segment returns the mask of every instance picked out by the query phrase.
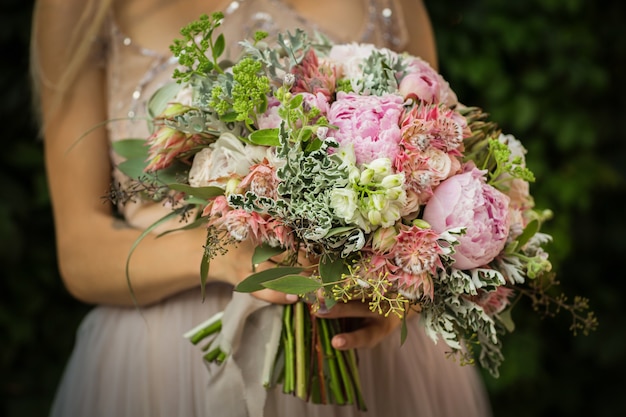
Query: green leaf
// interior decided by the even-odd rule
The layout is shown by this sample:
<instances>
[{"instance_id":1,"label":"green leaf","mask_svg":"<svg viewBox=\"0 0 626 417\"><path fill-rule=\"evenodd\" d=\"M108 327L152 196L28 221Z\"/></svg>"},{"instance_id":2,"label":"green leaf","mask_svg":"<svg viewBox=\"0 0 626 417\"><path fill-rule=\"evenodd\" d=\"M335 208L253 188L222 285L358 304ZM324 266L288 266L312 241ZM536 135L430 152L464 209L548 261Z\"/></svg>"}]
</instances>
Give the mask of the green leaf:
<instances>
[{"instance_id":1,"label":"green leaf","mask_svg":"<svg viewBox=\"0 0 626 417\"><path fill-rule=\"evenodd\" d=\"M342 234L346 232L350 231L356 228L355 226L342 226L344 227L339 227L331 229L325 236L325 238L328 238L338 234Z\"/></svg>"},{"instance_id":2,"label":"green leaf","mask_svg":"<svg viewBox=\"0 0 626 417\"><path fill-rule=\"evenodd\" d=\"M287 107L290 109L297 109L301 107L302 105L303 99L303 95L299 94L301 95L296 95L287 103Z\"/></svg>"},{"instance_id":3,"label":"green leaf","mask_svg":"<svg viewBox=\"0 0 626 417\"><path fill-rule=\"evenodd\" d=\"M259 130L252 132L249 136L249 140L253 143L257 145L270 146L280 146L279 137L279 128L273 128L271 129L265 129Z\"/></svg>"},{"instance_id":4,"label":"green leaf","mask_svg":"<svg viewBox=\"0 0 626 417\"><path fill-rule=\"evenodd\" d=\"M498 319L503 325L507 331L512 332L514 331L515 327L514 321L513 321L511 313L512 312L512 308L508 308L506 309L496 316Z\"/></svg>"},{"instance_id":5,"label":"green leaf","mask_svg":"<svg viewBox=\"0 0 626 417\"><path fill-rule=\"evenodd\" d=\"M226 123L229 123L236 122L238 114L235 112L229 112L219 116L220 120Z\"/></svg>"},{"instance_id":6,"label":"green leaf","mask_svg":"<svg viewBox=\"0 0 626 417\"><path fill-rule=\"evenodd\" d=\"M206 281L207 281L210 264L211 259L207 250L205 250L202 257L200 268L201 292L201 297L204 302L206 292ZM207 238L206 243L207 247L210 243L209 241L210 237L207 233Z\"/></svg>"},{"instance_id":7,"label":"green leaf","mask_svg":"<svg viewBox=\"0 0 626 417\"><path fill-rule=\"evenodd\" d=\"M265 243L261 245L256 247L252 259L252 263L256 265L266 261L272 257L283 253L286 249L279 247L273 247Z\"/></svg>"},{"instance_id":8,"label":"green leaf","mask_svg":"<svg viewBox=\"0 0 626 417\"><path fill-rule=\"evenodd\" d=\"M212 51L212 55L215 60L221 56L225 49L225 38L223 34L220 34L217 38L213 47Z\"/></svg>"},{"instance_id":9,"label":"green leaf","mask_svg":"<svg viewBox=\"0 0 626 417\"><path fill-rule=\"evenodd\" d=\"M145 160L148 158L148 151L149 147L145 145L146 143L145 139L126 139L112 142L112 147L115 153L122 157L126 159L132 159L139 158Z\"/></svg>"},{"instance_id":10,"label":"green leaf","mask_svg":"<svg viewBox=\"0 0 626 417\"><path fill-rule=\"evenodd\" d=\"M171 183L167 185L171 190L180 191L200 199L207 200L213 197L219 196L224 194L224 190L222 188L209 186L210 187L193 187L185 184L175 183Z\"/></svg>"},{"instance_id":11,"label":"green leaf","mask_svg":"<svg viewBox=\"0 0 626 417\"><path fill-rule=\"evenodd\" d=\"M524 246L532 236L534 236L539 230L540 226L539 221L535 219L528 223L521 235L517 238L518 246L516 247L520 248Z\"/></svg>"},{"instance_id":12,"label":"green leaf","mask_svg":"<svg viewBox=\"0 0 626 417\"><path fill-rule=\"evenodd\" d=\"M154 118L158 116L164 112L168 105L178 93L182 87L179 83L174 82L172 83L168 83L161 87L152 95L147 104L147 112L150 118Z\"/></svg>"},{"instance_id":13,"label":"green leaf","mask_svg":"<svg viewBox=\"0 0 626 417\"><path fill-rule=\"evenodd\" d=\"M263 287L283 292L289 294L305 294L310 293L322 288L322 284L310 277L299 275L288 275L283 277L262 283Z\"/></svg>"},{"instance_id":14,"label":"green leaf","mask_svg":"<svg viewBox=\"0 0 626 417\"><path fill-rule=\"evenodd\" d=\"M133 179L136 179L148 177L155 178L152 174L147 173L144 171L147 166L147 162L142 158L131 158L122 162L117 166L120 171L127 176Z\"/></svg>"},{"instance_id":15,"label":"green leaf","mask_svg":"<svg viewBox=\"0 0 626 417\"><path fill-rule=\"evenodd\" d=\"M305 269L301 267L277 267L252 274L238 284L235 288L236 291L243 292L252 292L264 289L263 283L288 275L296 274L301 272Z\"/></svg>"},{"instance_id":16,"label":"green leaf","mask_svg":"<svg viewBox=\"0 0 626 417\"><path fill-rule=\"evenodd\" d=\"M348 272L347 266L342 258L333 258L327 254L320 259L319 270L322 282L326 284L339 281L344 273Z\"/></svg>"}]
</instances>

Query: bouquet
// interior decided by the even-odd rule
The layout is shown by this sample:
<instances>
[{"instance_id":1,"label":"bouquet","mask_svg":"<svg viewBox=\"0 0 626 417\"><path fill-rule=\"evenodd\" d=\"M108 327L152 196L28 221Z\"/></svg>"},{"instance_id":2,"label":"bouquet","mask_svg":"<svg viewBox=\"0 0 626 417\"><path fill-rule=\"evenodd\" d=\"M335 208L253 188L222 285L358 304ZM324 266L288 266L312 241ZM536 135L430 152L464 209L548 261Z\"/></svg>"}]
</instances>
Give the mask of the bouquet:
<instances>
[{"instance_id":1,"label":"bouquet","mask_svg":"<svg viewBox=\"0 0 626 417\"><path fill-rule=\"evenodd\" d=\"M224 17L218 13L187 25L171 48L181 64L172 77L177 81L160 89L148 104L153 134L145 141L128 140L116 143L116 151L128 159L118 167L135 181L144 196L168 201L173 212L155 225L177 215L192 219L183 228L206 227L207 237L201 269L203 285L212 259L235 243L250 240L258 247L250 262L255 265L282 254L276 267L254 273L234 289L243 293L268 288L299 295L303 301L286 307L267 385L282 383L284 391L314 402L366 405L360 394L356 352L333 350L329 339L348 324L334 320L318 319L311 315L319 306L358 300L368 304L372 311L405 319L411 308L419 311L427 333L436 341L442 340L466 362L477 361L496 377L502 360L501 335L512 328L510 310L518 296L528 295L537 307L567 309L573 314L573 329L586 331L595 326L594 314L579 315L589 307L582 297L569 304L562 297L550 298L547 289L556 283L545 246L552 238L540 229L553 213L536 209L528 186L535 178L525 164L526 149L514 136L503 134L481 109L461 104L447 82L421 58L366 44L334 44L321 36L313 37L300 30L280 35L270 44L263 32L241 42L242 54L236 62L221 61L226 41L216 30ZM220 332L222 314L188 333L194 344ZM207 362L223 362L230 354L211 341L205 346ZM298 255L303 253L316 261L311 266L299 264Z\"/></svg>"}]
</instances>

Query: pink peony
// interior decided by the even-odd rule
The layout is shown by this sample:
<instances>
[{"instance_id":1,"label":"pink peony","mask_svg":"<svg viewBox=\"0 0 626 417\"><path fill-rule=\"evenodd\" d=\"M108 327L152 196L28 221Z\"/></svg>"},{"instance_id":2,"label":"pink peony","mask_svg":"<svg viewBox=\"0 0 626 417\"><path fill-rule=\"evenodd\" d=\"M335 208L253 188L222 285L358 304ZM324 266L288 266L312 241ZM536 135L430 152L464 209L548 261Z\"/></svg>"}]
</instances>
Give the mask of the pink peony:
<instances>
[{"instance_id":1,"label":"pink peony","mask_svg":"<svg viewBox=\"0 0 626 417\"><path fill-rule=\"evenodd\" d=\"M333 135L341 145L353 144L356 157L357 164L369 163L375 159L386 157L393 161L399 150L398 144L401 137L399 125L399 121L403 108L403 101L401 96L389 94L381 96L365 96L352 93L338 92L336 101L332 103L328 115L329 124L339 127Z\"/></svg>"},{"instance_id":2,"label":"pink peony","mask_svg":"<svg viewBox=\"0 0 626 417\"><path fill-rule=\"evenodd\" d=\"M456 268L465 270L487 265L502 251L505 245L509 228L509 197L485 183L484 171L478 170L475 166L471 166L466 172L451 177L443 182L435 189L434 193L424 211L423 219L431 225L433 230L439 233L455 228L461 227L466 228L466 234L459 236L460 244L455 248L456 252L453 256Z\"/></svg>"}]
</instances>

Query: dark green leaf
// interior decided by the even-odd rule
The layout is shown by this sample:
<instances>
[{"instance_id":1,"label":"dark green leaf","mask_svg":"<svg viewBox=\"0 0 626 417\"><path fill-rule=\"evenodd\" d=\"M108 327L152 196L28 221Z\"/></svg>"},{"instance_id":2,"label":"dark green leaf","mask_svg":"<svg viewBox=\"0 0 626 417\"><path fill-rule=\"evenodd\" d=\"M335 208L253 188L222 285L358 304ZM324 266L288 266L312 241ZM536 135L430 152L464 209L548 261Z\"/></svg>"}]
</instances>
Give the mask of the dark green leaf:
<instances>
[{"instance_id":1,"label":"dark green leaf","mask_svg":"<svg viewBox=\"0 0 626 417\"><path fill-rule=\"evenodd\" d=\"M194 187L184 184L176 183L172 183L167 186L173 190L180 191L200 199L207 200L213 197L219 196L224 194L224 190L222 188L209 186L210 187Z\"/></svg>"},{"instance_id":2,"label":"dark green leaf","mask_svg":"<svg viewBox=\"0 0 626 417\"><path fill-rule=\"evenodd\" d=\"M256 265L266 261L272 257L283 253L286 249L279 247L273 247L267 244L263 244L256 247L252 259L252 263Z\"/></svg>"},{"instance_id":3,"label":"dark green leaf","mask_svg":"<svg viewBox=\"0 0 626 417\"><path fill-rule=\"evenodd\" d=\"M200 268L201 290L201 296L203 301L205 299L206 291L206 281L207 281L210 264L210 259L209 252L205 250L202 257ZM210 237L207 235L206 245L209 245L209 241Z\"/></svg>"},{"instance_id":4,"label":"dark green leaf","mask_svg":"<svg viewBox=\"0 0 626 417\"><path fill-rule=\"evenodd\" d=\"M253 292L265 288L262 284L269 281L288 275L296 274L301 272L305 269L301 267L277 267L252 274L238 284L235 288L236 291L243 292Z\"/></svg>"},{"instance_id":5,"label":"dark green leaf","mask_svg":"<svg viewBox=\"0 0 626 417\"><path fill-rule=\"evenodd\" d=\"M531 220L525 228L521 235L517 239L519 249L527 243L530 238L536 234L539 230L539 220Z\"/></svg>"},{"instance_id":6,"label":"dark green leaf","mask_svg":"<svg viewBox=\"0 0 626 417\"><path fill-rule=\"evenodd\" d=\"M217 38L213 47L212 54L213 58L216 60L221 56L225 49L225 38L223 34L220 34Z\"/></svg>"},{"instance_id":7,"label":"dark green leaf","mask_svg":"<svg viewBox=\"0 0 626 417\"><path fill-rule=\"evenodd\" d=\"M320 259L319 270L322 281L326 284L336 282L340 280L343 274L348 272L347 266L342 258L335 258L328 256L324 256Z\"/></svg>"}]
</instances>

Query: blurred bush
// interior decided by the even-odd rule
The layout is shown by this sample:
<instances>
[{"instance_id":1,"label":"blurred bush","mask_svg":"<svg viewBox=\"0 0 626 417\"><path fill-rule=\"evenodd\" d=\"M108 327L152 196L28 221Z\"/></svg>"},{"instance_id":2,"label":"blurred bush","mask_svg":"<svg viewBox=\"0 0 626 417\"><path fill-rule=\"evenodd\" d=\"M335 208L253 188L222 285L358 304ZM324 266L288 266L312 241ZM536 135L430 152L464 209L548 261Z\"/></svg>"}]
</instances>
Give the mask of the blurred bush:
<instances>
[{"instance_id":1,"label":"blurred bush","mask_svg":"<svg viewBox=\"0 0 626 417\"><path fill-rule=\"evenodd\" d=\"M587 296L599 318L600 328L588 336L574 336L567 330L571 319L564 313L554 318L539 319L526 304L513 310L516 332L503 338L505 361L498 380L485 375L497 416L607 416L626 415L626 402L620 397L619 388L607 382L621 379L626 369L624 308L620 298L626 288L618 261L626 252L626 223L620 202L626 197L625 174L626 147L621 113L625 108L626 39L620 30L626 9L623 3L604 3L579 0L532 0L521 2L498 0L463 1L459 0L426 1L435 27L442 72L464 103L484 108L506 133L514 134L529 150L527 162L539 180L531 187L537 207L553 209L555 217L545 228L556 238L550 249L563 291L571 298L577 295Z\"/></svg>"}]
</instances>

